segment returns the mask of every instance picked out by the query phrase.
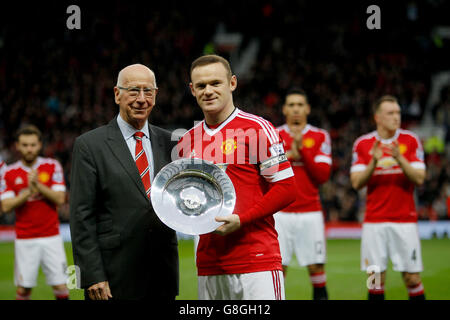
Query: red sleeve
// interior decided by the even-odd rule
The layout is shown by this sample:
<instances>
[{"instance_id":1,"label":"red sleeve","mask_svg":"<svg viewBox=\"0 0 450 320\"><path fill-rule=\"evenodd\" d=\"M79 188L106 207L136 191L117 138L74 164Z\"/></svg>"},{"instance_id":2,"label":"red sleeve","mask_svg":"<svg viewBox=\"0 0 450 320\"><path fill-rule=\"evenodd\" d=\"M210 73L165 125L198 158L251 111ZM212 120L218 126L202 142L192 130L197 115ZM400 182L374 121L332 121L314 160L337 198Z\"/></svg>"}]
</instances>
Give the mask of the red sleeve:
<instances>
[{"instance_id":1,"label":"red sleeve","mask_svg":"<svg viewBox=\"0 0 450 320\"><path fill-rule=\"evenodd\" d=\"M315 162L315 154L311 152L306 152L302 149L300 149L301 156L307 172L308 176L318 185L325 183L329 179L331 171L331 165L327 163L323 162Z\"/></svg>"},{"instance_id":2,"label":"red sleeve","mask_svg":"<svg viewBox=\"0 0 450 320\"><path fill-rule=\"evenodd\" d=\"M296 188L296 184L295 180L292 175L291 177L284 179L272 184L272 186L259 202L254 205L251 209L246 212L239 213L241 225L247 224L257 219L272 215L277 212L284 208L290 204L295 201L296 197L294 192L292 192L293 188Z\"/></svg>"}]
</instances>

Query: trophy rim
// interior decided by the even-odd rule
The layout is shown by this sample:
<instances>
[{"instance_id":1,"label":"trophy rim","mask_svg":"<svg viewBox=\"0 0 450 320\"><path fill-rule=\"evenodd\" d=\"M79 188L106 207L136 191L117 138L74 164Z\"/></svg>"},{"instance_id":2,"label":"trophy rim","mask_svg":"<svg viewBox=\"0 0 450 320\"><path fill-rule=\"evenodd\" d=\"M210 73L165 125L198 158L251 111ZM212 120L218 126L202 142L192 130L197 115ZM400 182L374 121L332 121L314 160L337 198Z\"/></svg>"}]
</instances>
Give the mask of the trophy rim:
<instances>
[{"instance_id":1,"label":"trophy rim","mask_svg":"<svg viewBox=\"0 0 450 320\"><path fill-rule=\"evenodd\" d=\"M225 216L233 213L236 201L236 193L232 181L225 172L220 167L209 161L197 158L182 158L173 161L163 167L155 177L151 187L150 198L154 211L160 220L170 228L185 234L194 235L198 235L208 233L213 231L223 224L215 221L215 216ZM182 211L174 204L173 195L166 190L173 182L183 178L184 177L199 177L212 184L214 189L220 194L220 207L216 206L199 215L190 215Z\"/></svg>"}]
</instances>

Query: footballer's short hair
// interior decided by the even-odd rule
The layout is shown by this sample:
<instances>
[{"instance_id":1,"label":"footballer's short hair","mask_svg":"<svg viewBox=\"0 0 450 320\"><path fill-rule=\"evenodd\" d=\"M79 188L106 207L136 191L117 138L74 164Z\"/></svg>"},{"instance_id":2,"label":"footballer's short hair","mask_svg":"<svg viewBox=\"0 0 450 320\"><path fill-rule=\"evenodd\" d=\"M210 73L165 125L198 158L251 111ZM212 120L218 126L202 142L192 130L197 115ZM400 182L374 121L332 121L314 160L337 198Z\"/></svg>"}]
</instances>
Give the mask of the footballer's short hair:
<instances>
[{"instance_id":1,"label":"footballer's short hair","mask_svg":"<svg viewBox=\"0 0 450 320\"><path fill-rule=\"evenodd\" d=\"M304 96L307 104L309 104L308 97L306 93L306 91L301 88L297 87L292 87L286 92L285 97L285 101L286 103L286 99L289 95L296 94Z\"/></svg>"},{"instance_id":2,"label":"footballer's short hair","mask_svg":"<svg viewBox=\"0 0 450 320\"><path fill-rule=\"evenodd\" d=\"M16 141L19 141L19 137L22 135L35 135L37 136L39 141L42 141L42 134L40 130L39 130L37 126L33 125L29 124L31 125L26 125L17 130L16 135Z\"/></svg>"},{"instance_id":3,"label":"footballer's short hair","mask_svg":"<svg viewBox=\"0 0 450 320\"><path fill-rule=\"evenodd\" d=\"M379 110L380 107L382 103L387 102L399 103L396 97L391 95L383 95L374 102L372 106L372 110L373 114L376 114Z\"/></svg>"},{"instance_id":4,"label":"footballer's short hair","mask_svg":"<svg viewBox=\"0 0 450 320\"><path fill-rule=\"evenodd\" d=\"M203 66L215 63L221 63L225 68L227 72L227 76L230 80L232 76L232 72L231 67L228 61L224 58L218 55L212 54L210 55L205 55L198 58L193 61L191 65L190 72L190 77L192 80L192 71L197 67Z\"/></svg>"}]
</instances>

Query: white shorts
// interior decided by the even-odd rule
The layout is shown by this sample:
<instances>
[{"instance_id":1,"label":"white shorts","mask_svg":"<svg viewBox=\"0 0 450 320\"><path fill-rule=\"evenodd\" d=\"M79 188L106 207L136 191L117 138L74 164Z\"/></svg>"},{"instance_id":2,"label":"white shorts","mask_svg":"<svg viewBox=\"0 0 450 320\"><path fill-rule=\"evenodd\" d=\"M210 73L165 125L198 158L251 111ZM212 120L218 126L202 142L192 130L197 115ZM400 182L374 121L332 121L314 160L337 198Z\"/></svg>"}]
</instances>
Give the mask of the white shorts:
<instances>
[{"instance_id":1,"label":"white shorts","mask_svg":"<svg viewBox=\"0 0 450 320\"><path fill-rule=\"evenodd\" d=\"M325 230L323 216L321 211L305 213L289 213L279 212L274 215L275 223L275 227L278 233L278 237L282 259L282 264L288 267L295 252L299 266L305 266L315 264L324 264L326 261L326 251Z\"/></svg>"},{"instance_id":2,"label":"white shorts","mask_svg":"<svg viewBox=\"0 0 450 320\"><path fill-rule=\"evenodd\" d=\"M60 235L54 235L56 236L38 238L24 239L15 239L15 260L14 281L16 286L20 286L26 288L32 288L36 286L39 268L40 264L47 280L47 284L52 286L57 285L66 284L67 275L66 274L67 262L63 242Z\"/></svg>"},{"instance_id":3,"label":"white shorts","mask_svg":"<svg viewBox=\"0 0 450 320\"><path fill-rule=\"evenodd\" d=\"M371 270L378 270L383 273L387 268L389 258L392 262L393 270L401 272L415 273L423 271L420 240L418 233L418 227L416 223L363 223L361 241L361 270L365 272L369 266Z\"/></svg>"},{"instance_id":4,"label":"white shorts","mask_svg":"<svg viewBox=\"0 0 450 320\"><path fill-rule=\"evenodd\" d=\"M198 299L201 300L285 300L284 280L282 271L278 270L267 271L239 274L233 274L206 276L198 276Z\"/></svg>"}]
</instances>

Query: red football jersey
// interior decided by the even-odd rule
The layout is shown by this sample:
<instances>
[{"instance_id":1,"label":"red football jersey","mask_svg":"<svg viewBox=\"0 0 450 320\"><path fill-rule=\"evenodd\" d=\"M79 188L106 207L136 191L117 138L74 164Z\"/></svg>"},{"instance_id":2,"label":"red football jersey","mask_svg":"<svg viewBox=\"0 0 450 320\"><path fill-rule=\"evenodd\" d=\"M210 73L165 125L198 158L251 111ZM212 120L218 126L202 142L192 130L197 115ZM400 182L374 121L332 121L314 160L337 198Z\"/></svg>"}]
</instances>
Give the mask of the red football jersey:
<instances>
[{"instance_id":1,"label":"red football jersey","mask_svg":"<svg viewBox=\"0 0 450 320\"><path fill-rule=\"evenodd\" d=\"M322 210L318 189L319 185L327 181L330 175L332 162L331 151L331 141L328 132L322 129L307 124L302 132L302 147L299 149L301 156L300 160L289 159L293 169L297 183L296 196L296 201L281 211L283 212L300 213L318 211ZM293 140L290 129L286 123L284 125L277 128L284 143L285 150L290 150Z\"/></svg>"},{"instance_id":2,"label":"red football jersey","mask_svg":"<svg viewBox=\"0 0 450 320\"><path fill-rule=\"evenodd\" d=\"M184 135L178 145L181 157L198 158L210 161L222 167L230 178L236 191L236 202L234 212L241 217L260 200L269 189L271 184L293 176L292 169L285 155L283 145L278 133L271 123L260 117L236 109L223 123L214 129L209 128L204 121L200 122ZM272 215L256 219L242 226L236 231L225 236L212 233L201 235L197 252L198 275L210 275L243 273L273 270L281 270L281 258L276 231L274 227L274 219Z\"/></svg>"},{"instance_id":3,"label":"red football jersey","mask_svg":"<svg viewBox=\"0 0 450 320\"><path fill-rule=\"evenodd\" d=\"M56 205L45 199L41 194L28 199L26 203L15 209L16 217L15 227L16 233L16 238L21 239L53 236L59 234L59 220ZM24 189L28 187L28 180L27 176L31 169L27 167L20 160L6 167L4 174L2 178L1 200L15 197ZM50 158L46 158L38 157L32 169L37 170L39 182L56 191L66 191L62 167L58 161Z\"/></svg>"},{"instance_id":4,"label":"red football jersey","mask_svg":"<svg viewBox=\"0 0 450 320\"><path fill-rule=\"evenodd\" d=\"M417 216L413 194L415 185L408 179L395 159L384 152L382 157L378 162L374 172L368 182L367 189L366 209L364 222L417 222ZM353 154L351 172L364 171L372 157L371 150L376 140L380 141L382 148L382 144L388 145L397 140L401 154L407 159L414 168L425 169L424 156L423 148L417 136L411 132L406 130L398 129L395 134L391 139L381 139L376 131L369 133L358 138L355 142L353 148Z\"/></svg>"}]
</instances>

